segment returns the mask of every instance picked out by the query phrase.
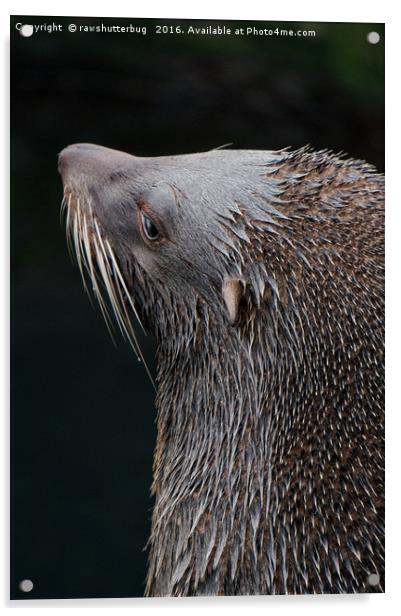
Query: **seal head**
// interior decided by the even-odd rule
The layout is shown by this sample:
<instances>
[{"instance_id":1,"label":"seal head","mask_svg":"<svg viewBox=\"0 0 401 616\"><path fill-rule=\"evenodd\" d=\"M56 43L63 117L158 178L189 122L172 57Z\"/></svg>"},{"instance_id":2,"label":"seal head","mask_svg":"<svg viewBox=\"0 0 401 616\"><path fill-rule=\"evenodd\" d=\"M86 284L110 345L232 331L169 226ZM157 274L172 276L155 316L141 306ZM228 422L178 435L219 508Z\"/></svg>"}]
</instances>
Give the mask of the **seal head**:
<instances>
[{"instance_id":1,"label":"seal head","mask_svg":"<svg viewBox=\"0 0 401 616\"><path fill-rule=\"evenodd\" d=\"M241 152L240 160L236 151L214 151L196 155L143 159L92 144L77 144L66 148L59 154L59 168L65 188L65 202L69 201L70 223L74 225L72 218L77 214L78 243L83 243L84 219L89 241L97 236L97 243L106 241L124 272L134 263L158 285L160 294L164 295L167 290L177 297L196 298L201 297L211 305L218 305L231 325L237 320L241 298L246 285L244 275L247 265L238 246L239 241L251 243L247 230L248 220L255 226L274 224L274 217L281 221L284 217L274 206L277 181L264 179L267 163L274 165L275 153ZM255 188L256 179L259 185L260 195ZM252 203L253 212L248 211L248 203ZM255 175L255 185L249 182ZM135 288L130 288L130 292L135 294ZM96 233L95 221L100 233Z\"/></svg>"}]
</instances>

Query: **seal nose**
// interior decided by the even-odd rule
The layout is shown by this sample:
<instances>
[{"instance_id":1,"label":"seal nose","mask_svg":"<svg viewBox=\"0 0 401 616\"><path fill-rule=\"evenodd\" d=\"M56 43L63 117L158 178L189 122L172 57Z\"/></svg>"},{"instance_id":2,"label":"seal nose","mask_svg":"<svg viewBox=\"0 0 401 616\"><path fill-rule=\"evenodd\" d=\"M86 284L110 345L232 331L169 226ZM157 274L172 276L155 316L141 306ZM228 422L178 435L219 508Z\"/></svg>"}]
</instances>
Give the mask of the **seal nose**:
<instances>
[{"instance_id":1,"label":"seal nose","mask_svg":"<svg viewBox=\"0 0 401 616\"><path fill-rule=\"evenodd\" d=\"M82 181L96 183L107 178L110 173L117 170L122 170L127 168L134 169L138 164L138 158L123 152L94 144L86 143L77 143L67 147L60 152L58 158L58 170L62 177L63 183L78 184Z\"/></svg>"},{"instance_id":2,"label":"seal nose","mask_svg":"<svg viewBox=\"0 0 401 616\"><path fill-rule=\"evenodd\" d=\"M93 144L79 143L68 146L61 151L58 156L58 170L64 181L67 176L74 175L74 172L81 171L81 173L87 171L91 161L94 168L94 162L99 159L99 151L105 149L99 146Z\"/></svg>"}]
</instances>

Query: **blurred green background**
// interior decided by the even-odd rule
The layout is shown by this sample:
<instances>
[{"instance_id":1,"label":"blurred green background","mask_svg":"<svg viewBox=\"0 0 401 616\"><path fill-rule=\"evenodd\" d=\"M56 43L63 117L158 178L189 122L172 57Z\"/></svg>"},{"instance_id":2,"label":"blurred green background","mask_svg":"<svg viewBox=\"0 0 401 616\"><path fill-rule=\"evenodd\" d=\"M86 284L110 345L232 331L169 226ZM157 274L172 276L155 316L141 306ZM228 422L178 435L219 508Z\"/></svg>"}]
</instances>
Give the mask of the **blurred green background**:
<instances>
[{"instance_id":1,"label":"blurred green background","mask_svg":"<svg viewBox=\"0 0 401 616\"><path fill-rule=\"evenodd\" d=\"M144 156L204 151L230 142L232 148L269 149L310 144L315 148L327 148L364 159L384 171L384 26L379 24L243 22L12 16L11 21L11 200L12 234L12 538L11 598L143 596L147 554L143 550L149 532L152 501L149 494L155 433L154 393L142 367L120 338L115 350L98 309L93 310L84 292L78 271L69 260L59 218L62 190L57 171L57 152L73 142L92 142ZM236 27L315 29L315 38L155 35L155 25L224 25ZM146 25L148 35L68 33L67 24ZM40 32L26 39L14 28L17 23L39 24L63 24L63 33ZM35 583L31 593L22 593L17 585L26 577ZM154 345L151 339L142 341L153 370ZM380 33L381 41L374 46L365 39L371 30Z\"/></svg>"}]
</instances>

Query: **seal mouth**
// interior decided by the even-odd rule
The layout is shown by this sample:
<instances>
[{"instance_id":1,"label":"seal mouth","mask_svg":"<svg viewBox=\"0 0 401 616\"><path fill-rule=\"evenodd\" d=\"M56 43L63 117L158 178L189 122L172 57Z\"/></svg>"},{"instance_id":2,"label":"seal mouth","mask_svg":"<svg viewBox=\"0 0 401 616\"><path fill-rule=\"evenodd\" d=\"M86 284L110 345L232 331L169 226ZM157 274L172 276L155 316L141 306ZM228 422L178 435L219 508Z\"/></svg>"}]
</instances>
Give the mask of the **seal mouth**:
<instances>
[{"instance_id":1,"label":"seal mouth","mask_svg":"<svg viewBox=\"0 0 401 616\"><path fill-rule=\"evenodd\" d=\"M118 260L109 241L105 236L88 200L80 199L70 188L65 187L60 212L60 223L65 218L67 245L72 260L76 262L80 271L85 290L91 300L92 293L99 305L111 337L115 345L113 333L114 329L112 313L122 335L130 344L137 356L138 360L144 364L146 371L154 387L155 385L133 327L131 316L133 314L146 336L145 331L119 265Z\"/></svg>"}]
</instances>

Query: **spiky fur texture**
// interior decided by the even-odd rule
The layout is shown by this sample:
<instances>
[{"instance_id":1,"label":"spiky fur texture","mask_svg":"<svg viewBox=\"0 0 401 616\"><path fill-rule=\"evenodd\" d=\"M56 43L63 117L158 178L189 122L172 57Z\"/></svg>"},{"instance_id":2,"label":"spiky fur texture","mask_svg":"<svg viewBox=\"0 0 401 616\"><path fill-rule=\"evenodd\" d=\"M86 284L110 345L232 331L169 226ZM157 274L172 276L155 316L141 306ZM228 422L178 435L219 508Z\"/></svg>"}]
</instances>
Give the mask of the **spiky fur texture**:
<instances>
[{"instance_id":1,"label":"spiky fur texture","mask_svg":"<svg viewBox=\"0 0 401 616\"><path fill-rule=\"evenodd\" d=\"M383 446L383 177L367 164L303 148L294 152L259 153L223 151L210 153L210 174L218 163L225 173L209 187L202 156L200 170L191 166L191 184L185 176L184 156L155 160L153 175L171 183L181 212L195 199L190 187L198 181L202 187L195 207L206 202L197 228L190 228L199 245L193 252L205 255L188 263L187 254L178 253L185 276L169 281L158 272L149 271L130 254L120 251L103 220L98 224L112 246L137 308L157 340L157 438L151 491L155 498L150 539L146 596L377 592L384 589ZM221 281L228 276L240 278L246 286L236 325L230 326L221 295ZM368 575L379 573L380 585L369 586Z\"/></svg>"}]
</instances>

